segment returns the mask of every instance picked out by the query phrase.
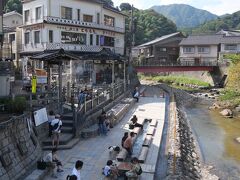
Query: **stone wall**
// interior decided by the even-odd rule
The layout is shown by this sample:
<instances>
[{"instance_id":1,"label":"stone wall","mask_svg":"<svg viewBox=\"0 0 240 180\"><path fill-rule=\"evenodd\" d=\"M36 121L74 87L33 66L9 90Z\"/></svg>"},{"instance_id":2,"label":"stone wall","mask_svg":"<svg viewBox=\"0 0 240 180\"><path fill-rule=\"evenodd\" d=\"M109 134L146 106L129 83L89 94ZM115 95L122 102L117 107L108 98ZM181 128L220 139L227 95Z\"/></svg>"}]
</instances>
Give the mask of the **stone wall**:
<instances>
[{"instance_id":1,"label":"stone wall","mask_svg":"<svg viewBox=\"0 0 240 180\"><path fill-rule=\"evenodd\" d=\"M7 180L15 180L20 179L27 174L30 170L36 166L36 161L40 158L41 154L41 149L37 138L34 132L31 127L31 123L28 124L29 115L21 115L23 116L13 118L7 122L0 124L0 179Z\"/></svg>"}]
</instances>

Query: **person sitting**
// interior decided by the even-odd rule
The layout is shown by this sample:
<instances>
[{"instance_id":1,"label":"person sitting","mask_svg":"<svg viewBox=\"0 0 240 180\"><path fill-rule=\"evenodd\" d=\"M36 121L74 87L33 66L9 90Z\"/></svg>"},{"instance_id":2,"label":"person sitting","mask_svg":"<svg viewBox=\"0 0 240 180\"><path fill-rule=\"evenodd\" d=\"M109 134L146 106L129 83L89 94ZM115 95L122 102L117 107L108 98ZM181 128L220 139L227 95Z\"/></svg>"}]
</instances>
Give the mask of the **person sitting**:
<instances>
[{"instance_id":1,"label":"person sitting","mask_svg":"<svg viewBox=\"0 0 240 180\"><path fill-rule=\"evenodd\" d=\"M77 176L75 175L68 175L66 178L66 180L77 180Z\"/></svg>"},{"instance_id":2,"label":"person sitting","mask_svg":"<svg viewBox=\"0 0 240 180\"><path fill-rule=\"evenodd\" d=\"M57 172L63 172L63 170L59 167L62 167L62 164L60 160L58 159L57 154L57 149L55 148L53 148L51 152L47 154L44 161L46 162L47 167L49 167L52 174L51 176L54 178L58 178L55 173L55 169L57 165Z\"/></svg>"},{"instance_id":3,"label":"person sitting","mask_svg":"<svg viewBox=\"0 0 240 180\"><path fill-rule=\"evenodd\" d=\"M138 158L134 157L133 157L131 161L132 167L130 170L126 172L126 177L129 179L134 179L138 178L138 176L142 174L142 169L139 163L139 162Z\"/></svg>"},{"instance_id":4,"label":"person sitting","mask_svg":"<svg viewBox=\"0 0 240 180\"><path fill-rule=\"evenodd\" d=\"M117 155L120 151L120 147L118 146L112 146L108 147L110 159L115 160Z\"/></svg>"},{"instance_id":5,"label":"person sitting","mask_svg":"<svg viewBox=\"0 0 240 180\"><path fill-rule=\"evenodd\" d=\"M138 87L136 87L133 92L134 93L132 93L134 100L135 98L137 103L139 101L139 97L140 93L139 92Z\"/></svg>"},{"instance_id":6,"label":"person sitting","mask_svg":"<svg viewBox=\"0 0 240 180\"><path fill-rule=\"evenodd\" d=\"M112 160L108 160L106 165L103 169L103 173L107 180L108 179L117 179L117 178L119 175L117 167L114 165Z\"/></svg>"},{"instance_id":7,"label":"person sitting","mask_svg":"<svg viewBox=\"0 0 240 180\"><path fill-rule=\"evenodd\" d=\"M135 125L136 127L137 121L138 120L135 114L131 119L130 121L131 121L129 125L129 129L134 129Z\"/></svg>"},{"instance_id":8,"label":"person sitting","mask_svg":"<svg viewBox=\"0 0 240 180\"><path fill-rule=\"evenodd\" d=\"M79 160L77 160L75 164L75 166L72 171L72 175L75 175L77 178L77 180L81 180L81 175L80 170L81 170L83 166L83 162Z\"/></svg>"}]
</instances>

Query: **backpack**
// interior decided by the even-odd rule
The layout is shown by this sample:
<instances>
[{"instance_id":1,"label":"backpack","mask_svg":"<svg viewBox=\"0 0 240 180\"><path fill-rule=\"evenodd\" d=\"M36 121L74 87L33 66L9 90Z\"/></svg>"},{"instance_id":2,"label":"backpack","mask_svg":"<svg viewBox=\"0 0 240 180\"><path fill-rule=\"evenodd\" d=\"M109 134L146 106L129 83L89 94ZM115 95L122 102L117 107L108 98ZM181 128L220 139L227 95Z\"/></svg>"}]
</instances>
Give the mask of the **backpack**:
<instances>
[{"instance_id":1,"label":"backpack","mask_svg":"<svg viewBox=\"0 0 240 180\"><path fill-rule=\"evenodd\" d=\"M57 129L59 125L59 121L60 121L59 119L58 123L54 124L52 127L52 129L53 131Z\"/></svg>"},{"instance_id":2,"label":"backpack","mask_svg":"<svg viewBox=\"0 0 240 180\"><path fill-rule=\"evenodd\" d=\"M141 165L139 171L136 172L137 175L141 175L142 174L142 170Z\"/></svg>"}]
</instances>

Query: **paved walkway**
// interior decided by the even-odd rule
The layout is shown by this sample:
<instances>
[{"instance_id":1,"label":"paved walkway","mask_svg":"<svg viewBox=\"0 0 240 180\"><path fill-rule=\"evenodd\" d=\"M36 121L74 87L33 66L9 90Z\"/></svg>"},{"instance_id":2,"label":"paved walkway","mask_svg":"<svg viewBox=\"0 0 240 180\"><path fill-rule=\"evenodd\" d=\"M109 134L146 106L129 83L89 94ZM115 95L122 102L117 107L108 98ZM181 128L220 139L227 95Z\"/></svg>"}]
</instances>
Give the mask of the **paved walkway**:
<instances>
[{"instance_id":1,"label":"paved walkway","mask_svg":"<svg viewBox=\"0 0 240 180\"><path fill-rule=\"evenodd\" d=\"M64 173L58 173L58 180L65 180L67 175L72 173L71 172L76 160L82 160L84 163L83 167L81 171L81 175L82 179L87 180L99 180L103 179L102 173L102 169L105 165L109 157L108 147L112 145L120 145L122 136L123 136L124 132L129 131L127 122L129 121L133 114L135 114L139 117L149 118L154 119L154 118L163 120L165 113L165 104L164 99L156 95L155 97L141 97L138 104L137 102L133 107L124 117L119 124L114 127L108 134L108 136L100 136L93 138L80 141L73 149L69 150L59 151L58 154L61 159L62 159L63 163ZM53 179L49 176L44 179L48 180ZM149 158L153 154L149 153ZM158 145L153 141L154 145ZM159 136L158 139L162 139Z\"/></svg>"}]
</instances>

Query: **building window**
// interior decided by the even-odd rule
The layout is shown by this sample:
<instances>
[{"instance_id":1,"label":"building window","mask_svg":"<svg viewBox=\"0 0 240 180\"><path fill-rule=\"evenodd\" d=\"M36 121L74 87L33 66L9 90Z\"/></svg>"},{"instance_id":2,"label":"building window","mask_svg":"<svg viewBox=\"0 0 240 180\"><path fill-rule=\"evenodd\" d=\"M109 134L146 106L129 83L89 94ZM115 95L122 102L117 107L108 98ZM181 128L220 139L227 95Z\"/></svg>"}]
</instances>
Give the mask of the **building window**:
<instances>
[{"instance_id":1,"label":"building window","mask_svg":"<svg viewBox=\"0 0 240 180\"><path fill-rule=\"evenodd\" d=\"M51 30L49 30L49 43L53 43L53 31Z\"/></svg>"},{"instance_id":2,"label":"building window","mask_svg":"<svg viewBox=\"0 0 240 180\"><path fill-rule=\"evenodd\" d=\"M29 22L30 20L30 12L31 11L28 10L24 11L24 18L25 22Z\"/></svg>"},{"instance_id":3,"label":"building window","mask_svg":"<svg viewBox=\"0 0 240 180\"><path fill-rule=\"evenodd\" d=\"M224 50L235 51L237 50L237 45L235 44L225 44Z\"/></svg>"},{"instance_id":4,"label":"building window","mask_svg":"<svg viewBox=\"0 0 240 180\"><path fill-rule=\"evenodd\" d=\"M96 45L99 46L99 35L96 35Z\"/></svg>"},{"instance_id":5,"label":"building window","mask_svg":"<svg viewBox=\"0 0 240 180\"><path fill-rule=\"evenodd\" d=\"M81 17L81 13L80 9L77 9L77 19L79 22Z\"/></svg>"},{"instance_id":6,"label":"building window","mask_svg":"<svg viewBox=\"0 0 240 180\"><path fill-rule=\"evenodd\" d=\"M72 8L62 6L61 9L61 18L63 19L67 19L72 20Z\"/></svg>"},{"instance_id":7,"label":"building window","mask_svg":"<svg viewBox=\"0 0 240 180\"><path fill-rule=\"evenodd\" d=\"M194 53L195 52L195 48L193 47L183 47L183 52L186 53Z\"/></svg>"},{"instance_id":8,"label":"building window","mask_svg":"<svg viewBox=\"0 0 240 180\"><path fill-rule=\"evenodd\" d=\"M90 45L93 45L93 34L90 34Z\"/></svg>"},{"instance_id":9,"label":"building window","mask_svg":"<svg viewBox=\"0 0 240 180\"><path fill-rule=\"evenodd\" d=\"M159 51L162 52L166 52L167 50L167 48L161 47L159 47Z\"/></svg>"},{"instance_id":10,"label":"building window","mask_svg":"<svg viewBox=\"0 0 240 180\"><path fill-rule=\"evenodd\" d=\"M209 53L210 52L210 48L208 47L198 47L198 53Z\"/></svg>"},{"instance_id":11,"label":"building window","mask_svg":"<svg viewBox=\"0 0 240 180\"><path fill-rule=\"evenodd\" d=\"M30 43L30 33L28 32L26 33L24 33L24 43L25 45Z\"/></svg>"},{"instance_id":12,"label":"building window","mask_svg":"<svg viewBox=\"0 0 240 180\"><path fill-rule=\"evenodd\" d=\"M15 24L15 20L12 20L12 24Z\"/></svg>"},{"instance_id":13,"label":"building window","mask_svg":"<svg viewBox=\"0 0 240 180\"><path fill-rule=\"evenodd\" d=\"M104 23L106 26L110 26L114 27L115 19L115 18L105 15L104 16Z\"/></svg>"},{"instance_id":14,"label":"building window","mask_svg":"<svg viewBox=\"0 0 240 180\"><path fill-rule=\"evenodd\" d=\"M105 36L101 36L100 39L100 44L101 46L105 46L114 47L114 38L112 37Z\"/></svg>"},{"instance_id":15,"label":"building window","mask_svg":"<svg viewBox=\"0 0 240 180\"><path fill-rule=\"evenodd\" d=\"M97 24L100 24L100 13L97 13Z\"/></svg>"},{"instance_id":16,"label":"building window","mask_svg":"<svg viewBox=\"0 0 240 180\"><path fill-rule=\"evenodd\" d=\"M78 33L66 32L62 32L61 35L61 42L67 44L73 44L86 45L86 34Z\"/></svg>"},{"instance_id":17,"label":"building window","mask_svg":"<svg viewBox=\"0 0 240 180\"><path fill-rule=\"evenodd\" d=\"M34 34L34 44L39 44L40 42L40 31L35 31Z\"/></svg>"},{"instance_id":18,"label":"building window","mask_svg":"<svg viewBox=\"0 0 240 180\"><path fill-rule=\"evenodd\" d=\"M41 15L42 17L41 12L41 7L37 7L36 10L36 20L37 20L41 19Z\"/></svg>"},{"instance_id":19,"label":"building window","mask_svg":"<svg viewBox=\"0 0 240 180\"><path fill-rule=\"evenodd\" d=\"M9 37L9 41L10 43L14 41L15 41L15 34L10 34Z\"/></svg>"},{"instance_id":20,"label":"building window","mask_svg":"<svg viewBox=\"0 0 240 180\"><path fill-rule=\"evenodd\" d=\"M93 22L93 16L89 15L83 15L83 21L86 22Z\"/></svg>"}]
</instances>

